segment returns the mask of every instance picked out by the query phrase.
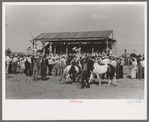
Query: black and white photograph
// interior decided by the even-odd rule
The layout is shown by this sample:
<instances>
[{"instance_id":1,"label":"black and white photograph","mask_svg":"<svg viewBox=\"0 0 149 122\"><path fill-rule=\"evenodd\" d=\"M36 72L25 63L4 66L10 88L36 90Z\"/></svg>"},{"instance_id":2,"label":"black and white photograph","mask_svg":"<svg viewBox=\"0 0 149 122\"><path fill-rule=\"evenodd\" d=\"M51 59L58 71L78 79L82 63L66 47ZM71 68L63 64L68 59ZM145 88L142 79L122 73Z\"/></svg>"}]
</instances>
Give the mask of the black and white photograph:
<instances>
[{"instance_id":1,"label":"black and white photograph","mask_svg":"<svg viewBox=\"0 0 149 122\"><path fill-rule=\"evenodd\" d=\"M145 2L68 2L59 2L55 3L50 2L44 3L45 2L36 3L22 2L18 3L12 2L3 2L2 9L3 45L3 61L2 65L3 69L2 93L3 103L3 120L67 120L112 119L140 119L144 120L147 119L147 72L147 3Z\"/></svg>"}]
</instances>

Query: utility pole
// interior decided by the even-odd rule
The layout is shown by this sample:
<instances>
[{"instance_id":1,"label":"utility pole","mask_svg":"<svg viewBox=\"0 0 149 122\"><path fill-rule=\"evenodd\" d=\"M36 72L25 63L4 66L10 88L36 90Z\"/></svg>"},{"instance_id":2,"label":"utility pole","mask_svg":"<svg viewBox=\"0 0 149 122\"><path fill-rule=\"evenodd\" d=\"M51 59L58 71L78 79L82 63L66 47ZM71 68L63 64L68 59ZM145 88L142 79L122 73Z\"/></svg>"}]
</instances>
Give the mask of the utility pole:
<instances>
[{"instance_id":1,"label":"utility pole","mask_svg":"<svg viewBox=\"0 0 149 122\"><path fill-rule=\"evenodd\" d=\"M33 36L31 32L30 33L32 37L32 40L30 41L32 44L33 54L35 57L35 45L36 43L34 39L33 41Z\"/></svg>"}]
</instances>

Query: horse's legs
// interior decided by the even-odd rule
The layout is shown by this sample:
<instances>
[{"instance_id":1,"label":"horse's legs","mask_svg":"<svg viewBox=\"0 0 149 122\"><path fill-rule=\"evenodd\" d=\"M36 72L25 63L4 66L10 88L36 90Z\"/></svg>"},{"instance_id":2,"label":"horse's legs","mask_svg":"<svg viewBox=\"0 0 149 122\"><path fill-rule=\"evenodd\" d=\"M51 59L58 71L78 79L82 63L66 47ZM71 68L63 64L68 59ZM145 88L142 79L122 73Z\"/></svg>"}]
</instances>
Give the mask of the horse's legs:
<instances>
[{"instance_id":1,"label":"horse's legs","mask_svg":"<svg viewBox=\"0 0 149 122\"><path fill-rule=\"evenodd\" d=\"M110 85L112 80L110 78L109 81L108 85Z\"/></svg>"},{"instance_id":2,"label":"horse's legs","mask_svg":"<svg viewBox=\"0 0 149 122\"><path fill-rule=\"evenodd\" d=\"M101 83L100 79L99 74L95 74L97 75L98 82L99 80L99 84L101 87Z\"/></svg>"},{"instance_id":3,"label":"horse's legs","mask_svg":"<svg viewBox=\"0 0 149 122\"><path fill-rule=\"evenodd\" d=\"M116 77L114 77L114 84L116 87Z\"/></svg>"},{"instance_id":4,"label":"horse's legs","mask_svg":"<svg viewBox=\"0 0 149 122\"><path fill-rule=\"evenodd\" d=\"M90 79L86 78L86 82L87 84L86 88L90 88L90 85L89 80Z\"/></svg>"},{"instance_id":5,"label":"horse's legs","mask_svg":"<svg viewBox=\"0 0 149 122\"><path fill-rule=\"evenodd\" d=\"M93 78L93 74L91 74L89 80L88 81L90 85L90 81L91 82Z\"/></svg>"}]
</instances>

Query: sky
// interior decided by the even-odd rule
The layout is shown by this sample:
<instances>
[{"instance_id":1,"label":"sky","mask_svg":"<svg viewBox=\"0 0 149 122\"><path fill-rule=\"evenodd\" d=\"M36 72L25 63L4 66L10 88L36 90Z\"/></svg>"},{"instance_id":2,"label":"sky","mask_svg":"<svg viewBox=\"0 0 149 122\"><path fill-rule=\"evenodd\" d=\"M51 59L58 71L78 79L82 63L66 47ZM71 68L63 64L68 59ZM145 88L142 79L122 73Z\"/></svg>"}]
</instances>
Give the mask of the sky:
<instances>
[{"instance_id":1,"label":"sky","mask_svg":"<svg viewBox=\"0 0 149 122\"><path fill-rule=\"evenodd\" d=\"M8 5L5 6L5 24L7 24L6 29L6 48L10 48L13 52L25 52L28 47L32 45L30 41L35 37L42 33L55 32L65 32L88 31L112 30L113 30L114 34L114 39L117 40L117 55L123 54L126 48L128 53L136 52L138 54L144 54L145 36L145 4L93 4L85 3L83 4L76 4L78 5L70 4L69 5L63 4L58 4L54 5L48 4L43 5L37 4L22 5L18 4ZM40 48L42 44L38 41L38 47Z\"/></svg>"}]
</instances>

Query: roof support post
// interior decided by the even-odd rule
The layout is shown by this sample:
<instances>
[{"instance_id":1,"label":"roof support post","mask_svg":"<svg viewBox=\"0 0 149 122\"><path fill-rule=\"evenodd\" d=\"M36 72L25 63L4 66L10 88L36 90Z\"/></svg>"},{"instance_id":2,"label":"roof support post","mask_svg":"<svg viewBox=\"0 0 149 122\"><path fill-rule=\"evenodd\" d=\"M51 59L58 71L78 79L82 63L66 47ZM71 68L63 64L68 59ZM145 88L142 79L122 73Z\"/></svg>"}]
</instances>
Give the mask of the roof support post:
<instances>
[{"instance_id":1,"label":"roof support post","mask_svg":"<svg viewBox=\"0 0 149 122\"><path fill-rule=\"evenodd\" d=\"M108 39L107 37L106 46L106 53L108 56Z\"/></svg>"},{"instance_id":2,"label":"roof support post","mask_svg":"<svg viewBox=\"0 0 149 122\"><path fill-rule=\"evenodd\" d=\"M49 54L53 53L52 52L52 43L50 41L49 46L48 50L49 48Z\"/></svg>"},{"instance_id":3,"label":"roof support post","mask_svg":"<svg viewBox=\"0 0 149 122\"><path fill-rule=\"evenodd\" d=\"M94 43L92 43L92 53L94 53Z\"/></svg>"},{"instance_id":4,"label":"roof support post","mask_svg":"<svg viewBox=\"0 0 149 122\"><path fill-rule=\"evenodd\" d=\"M45 54L45 42L42 41L42 43L43 55Z\"/></svg>"},{"instance_id":5,"label":"roof support post","mask_svg":"<svg viewBox=\"0 0 149 122\"><path fill-rule=\"evenodd\" d=\"M68 42L66 45L66 53L68 56Z\"/></svg>"},{"instance_id":6,"label":"roof support post","mask_svg":"<svg viewBox=\"0 0 149 122\"><path fill-rule=\"evenodd\" d=\"M113 30L112 32L112 41L113 39Z\"/></svg>"},{"instance_id":7,"label":"roof support post","mask_svg":"<svg viewBox=\"0 0 149 122\"><path fill-rule=\"evenodd\" d=\"M54 56L56 53L56 45L54 45Z\"/></svg>"}]
</instances>

